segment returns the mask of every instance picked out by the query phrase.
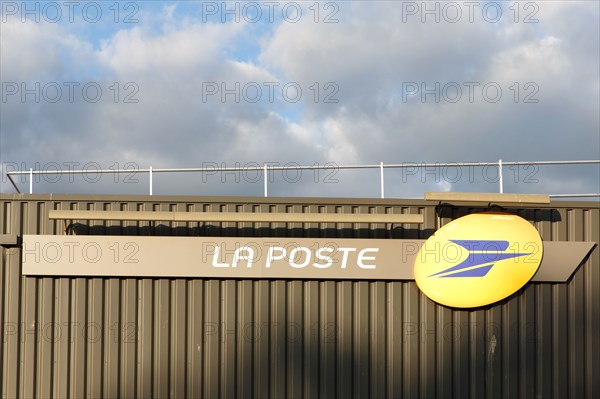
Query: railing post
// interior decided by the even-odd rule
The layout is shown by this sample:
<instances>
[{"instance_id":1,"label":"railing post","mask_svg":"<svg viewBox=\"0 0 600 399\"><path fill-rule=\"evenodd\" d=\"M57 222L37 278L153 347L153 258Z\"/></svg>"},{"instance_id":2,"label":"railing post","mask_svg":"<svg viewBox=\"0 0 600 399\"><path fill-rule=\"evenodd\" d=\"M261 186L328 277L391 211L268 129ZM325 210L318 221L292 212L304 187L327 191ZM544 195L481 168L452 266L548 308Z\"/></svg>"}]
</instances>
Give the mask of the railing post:
<instances>
[{"instance_id":1,"label":"railing post","mask_svg":"<svg viewBox=\"0 0 600 399\"><path fill-rule=\"evenodd\" d=\"M152 166L150 166L149 169L149 195L152 196L153 194L153 173Z\"/></svg>"},{"instance_id":2,"label":"railing post","mask_svg":"<svg viewBox=\"0 0 600 399\"><path fill-rule=\"evenodd\" d=\"M499 159L498 166L499 184L499 193L503 193L503 174L502 165L502 161L503 160Z\"/></svg>"},{"instance_id":3,"label":"railing post","mask_svg":"<svg viewBox=\"0 0 600 399\"><path fill-rule=\"evenodd\" d=\"M264 186L264 197L267 197L268 195L268 175L267 164L265 163L263 167Z\"/></svg>"},{"instance_id":4,"label":"railing post","mask_svg":"<svg viewBox=\"0 0 600 399\"><path fill-rule=\"evenodd\" d=\"M29 194L32 194L33 188L33 172L32 168L30 168L29 175Z\"/></svg>"},{"instance_id":5,"label":"railing post","mask_svg":"<svg viewBox=\"0 0 600 399\"><path fill-rule=\"evenodd\" d=\"M382 200L384 197L384 164L382 161L380 164L380 177L381 195Z\"/></svg>"}]
</instances>

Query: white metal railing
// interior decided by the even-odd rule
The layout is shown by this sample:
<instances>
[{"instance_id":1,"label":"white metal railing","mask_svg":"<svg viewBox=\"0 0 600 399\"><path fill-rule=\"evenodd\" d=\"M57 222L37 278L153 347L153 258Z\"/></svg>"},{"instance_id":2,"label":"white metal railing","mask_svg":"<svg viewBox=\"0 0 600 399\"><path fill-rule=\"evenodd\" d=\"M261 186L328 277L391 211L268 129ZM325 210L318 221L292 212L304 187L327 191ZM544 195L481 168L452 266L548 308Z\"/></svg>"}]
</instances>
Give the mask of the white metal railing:
<instances>
[{"instance_id":1,"label":"white metal railing","mask_svg":"<svg viewBox=\"0 0 600 399\"><path fill-rule=\"evenodd\" d=\"M334 163L328 163L321 165L302 166L298 165L288 165L282 166L276 165L223 167L217 169L213 167L191 168L158 168L136 169L134 173L148 173L149 179L149 195L153 195L153 173L211 173L217 170L221 172L236 172L259 171L263 173L263 181L264 197L268 196L268 171L313 170L329 170L333 169L344 170L379 169L380 177L380 197L385 199L385 190L384 169L423 168L476 167L496 167L498 172L498 187L499 193L504 193L503 180L503 167L507 166L552 165L579 165L600 164L600 160L545 161L531 161L527 162L519 161L505 162L499 160L495 162L474 162L418 163L410 162L399 164L384 164L346 165L338 165ZM35 170L31 168L27 171L12 171L6 172L6 176L17 192L21 193L11 176L18 175L29 175L29 194L33 194L33 175L88 174L90 170ZM573 194L551 194L550 198L600 197L600 193L575 193ZM93 173L104 174L111 174L132 173L132 169L94 169Z\"/></svg>"}]
</instances>

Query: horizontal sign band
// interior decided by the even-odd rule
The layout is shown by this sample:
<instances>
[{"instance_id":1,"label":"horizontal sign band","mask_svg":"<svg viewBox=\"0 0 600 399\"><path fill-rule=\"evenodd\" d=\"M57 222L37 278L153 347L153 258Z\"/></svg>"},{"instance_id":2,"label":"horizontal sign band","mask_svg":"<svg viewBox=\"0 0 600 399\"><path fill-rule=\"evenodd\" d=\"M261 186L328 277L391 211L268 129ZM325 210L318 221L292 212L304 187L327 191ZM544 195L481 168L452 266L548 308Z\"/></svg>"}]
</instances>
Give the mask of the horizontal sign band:
<instances>
[{"instance_id":1,"label":"horizontal sign band","mask_svg":"<svg viewBox=\"0 0 600 399\"><path fill-rule=\"evenodd\" d=\"M428 201L451 201L460 202L499 203L510 203L533 204L546 204L550 203L550 196L545 194L524 194L502 193L482 193L460 192L426 192L424 195L424 199Z\"/></svg>"},{"instance_id":2,"label":"horizontal sign band","mask_svg":"<svg viewBox=\"0 0 600 399\"><path fill-rule=\"evenodd\" d=\"M176 212L154 211L104 211L50 210L48 219L63 220L104 220L127 221L160 221L183 222L258 222L281 223L395 223L411 223L420 224L424 223L424 216L420 214L388 214L314 213L264 213L242 212Z\"/></svg>"},{"instance_id":3,"label":"horizontal sign band","mask_svg":"<svg viewBox=\"0 0 600 399\"><path fill-rule=\"evenodd\" d=\"M414 260L425 240L377 239L254 238L212 237L88 236L24 235L22 248L23 274L33 276L163 277L235 278L334 279L405 280L414 280L413 269ZM544 242L544 255L539 270L531 281L546 282L564 282L568 279L594 246L594 242ZM450 246L420 256L451 258L456 256L456 252Z\"/></svg>"}]
</instances>

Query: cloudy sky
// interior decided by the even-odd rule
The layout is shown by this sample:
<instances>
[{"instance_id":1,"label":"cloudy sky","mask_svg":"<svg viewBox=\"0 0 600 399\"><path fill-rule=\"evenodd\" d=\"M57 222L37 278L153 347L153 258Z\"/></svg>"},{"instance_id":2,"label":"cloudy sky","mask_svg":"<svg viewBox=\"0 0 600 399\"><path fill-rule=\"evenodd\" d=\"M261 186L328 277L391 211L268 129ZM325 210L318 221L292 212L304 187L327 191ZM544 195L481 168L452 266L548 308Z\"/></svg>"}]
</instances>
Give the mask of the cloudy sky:
<instances>
[{"instance_id":1,"label":"cloudy sky","mask_svg":"<svg viewBox=\"0 0 600 399\"><path fill-rule=\"evenodd\" d=\"M275 165L418 164L428 162L535 161L600 159L599 1L446 2L356 1L288 2L133 1L61 2L1 2L0 47L1 106L0 117L0 161L3 171L1 193L15 192L5 178L6 171L35 169L50 170L86 169L90 173L84 177L49 176L35 180L34 192L75 193L148 193L148 176L134 171L145 168L221 167ZM269 188L271 195L379 197L379 170L333 171L273 171ZM492 168L441 168L384 170L387 197L418 197L425 191L497 191L497 171ZM557 193L600 192L600 165L561 167L504 167L505 192ZM154 174L154 194L263 195L261 173L247 169L241 173ZM127 174L97 177L95 169L131 169ZM22 191L28 191L28 179L15 178Z\"/></svg>"}]
</instances>

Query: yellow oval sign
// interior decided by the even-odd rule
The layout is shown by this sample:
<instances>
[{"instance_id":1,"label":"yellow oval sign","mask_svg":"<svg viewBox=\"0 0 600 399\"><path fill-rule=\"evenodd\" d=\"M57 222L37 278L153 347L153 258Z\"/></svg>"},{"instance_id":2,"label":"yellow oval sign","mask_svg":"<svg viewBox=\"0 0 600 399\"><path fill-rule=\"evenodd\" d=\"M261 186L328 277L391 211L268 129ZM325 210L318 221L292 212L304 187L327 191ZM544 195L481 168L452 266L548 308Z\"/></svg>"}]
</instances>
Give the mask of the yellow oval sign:
<instances>
[{"instance_id":1,"label":"yellow oval sign","mask_svg":"<svg viewBox=\"0 0 600 399\"><path fill-rule=\"evenodd\" d=\"M543 251L541 238L536 230L530 223L518 216L502 213L491 212L467 215L451 222L436 231L421 248L414 263L414 274L417 285L430 299L447 306L465 308L484 306L506 298L524 286L535 274L541 262Z\"/></svg>"}]
</instances>

